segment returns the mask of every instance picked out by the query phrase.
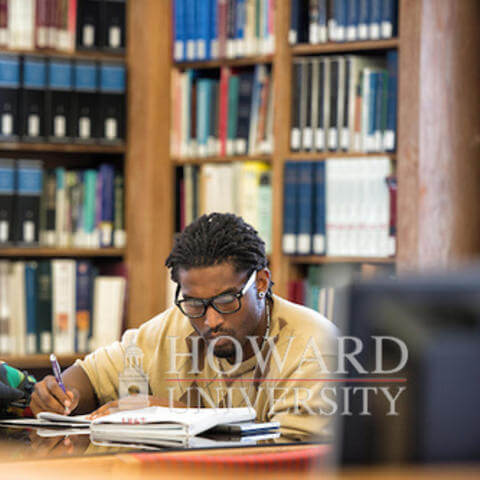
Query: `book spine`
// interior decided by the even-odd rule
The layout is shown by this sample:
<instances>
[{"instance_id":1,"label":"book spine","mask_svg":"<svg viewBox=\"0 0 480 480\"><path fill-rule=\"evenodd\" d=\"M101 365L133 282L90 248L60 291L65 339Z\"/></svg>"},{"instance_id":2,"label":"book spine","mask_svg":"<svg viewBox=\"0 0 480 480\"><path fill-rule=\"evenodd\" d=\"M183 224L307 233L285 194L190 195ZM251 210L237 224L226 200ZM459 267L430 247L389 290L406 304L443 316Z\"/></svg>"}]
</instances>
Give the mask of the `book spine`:
<instances>
[{"instance_id":1,"label":"book spine","mask_svg":"<svg viewBox=\"0 0 480 480\"><path fill-rule=\"evenodd\" d=\"M75 288L76 269L74 260L52 260L52 275L53 293L52 298L53 322L52 320L54 347L56 353L65 354L70 354L75 352L75 314L76 310L75 301L76 286Z\"/></svg>"},{"instance_id":2,"label":"book spine","mask_svg":"<svg viewBox=\"0 0 480 480\"><path fill-rule=\"evenodd\" d=\"M227 8L226 31L226 58L234 58L236 51L236 13L236 4L235 0L227 0Z\"/></svg>"},{"instance_id":3,"label":"book spine","mask_svg":"<svg viewBox=\"0 0 480 480\"><path fill-rule=\"evenodd\" d=\"M315 188L314 193L315 197L314 218L314 230L312 248L314 255L325 255L326 249L326 238L325 197L325 162L317 162L315 165Z\"/></svg>"},{"instance_id":4,"label":"book spine","mask_svg":"<svg viewBox=\"0 0 480 480\"><path fill-rule=\"evenodd\" d=\"M237 132L235 151L236 155L245 155L248 148L249 127L251 115L251 101L253 86L253 72L245 72L240 74L239 87L238 113Z\"/></svg>"},{"instance_id":5,"label":"book spine","mask_svg":"<svg viewBox=\"0 0 480 480\"><path fill-rule=\"evenodd\" d=\"M124 248L126 245L126 233L124 223L124 177L120 172L116 172L115 175L115 187L114 185L115 190L114 195L115 195L114 204L115 211L114 212L114 233L113 244L115 248Z\"/></svg>"},{"instance_id":6,"label":"book spine","mask_svg":"<svg viewBox=\"0 0 480 480\"><path fill-rule=\"evenodd\" d=\"M209 1L203 2L196 0L197 16L197 27L198 31L196 48L197 56L197 60L207 60L211 58L209 50L209 42L210 32L209 34L210 26L210 18L211 14Z\"/></svg>"},{"instance_id":7,"label":"book spine","mask_svg":"<svg viewBox=\"0 0 480 480\"><path fill-rule=\"evenodd\" d=\"M396 137L397 115L397 105L398 61L398 55L396 51L389 51L387 55L388 85L387 114L386 130L384 134L383 145L384 149L389 152L394 151L396 147Z\"/></svg>"},{"instance_id":8,"label":"book spine","mask_svg":"<svg viewBox=\"0 0 480 480\"><path fill-rule=\"evenodd\" d=\"M9 42L9 35L8 12L8 0L0 0L0 47L7 47Z\"/></svg>"},{"instance_id":9,"label":"book spine","mask_svg":"<svg viewBox=\"0 0 480 480\"><path fill-rule=\"evenodd\" d=\"M40 202L43 186L43 179L42 162L35 160L20 160L18 163L17 178L17 196L15 212L16 222L16 230L14 237L17 242L24 245L31 245L38 244L39 240L39 228Z\"/></svg>"},{"instance_id":10,"label":"book spine","mask_svg":"<svg viewBox=\"0 0 480 480\"><path fill-rule=\"evenodd\" d=\"M228 116L227 139L227 155L235 155L235 142L237 134L238 114L239 86L239 74L230 76L228 91Z\"/></svg>"},{"instance_id":11,"label":"book spine","mask_svg":"<svg viewBox=\"0 0 480 480\"><path fill-rule=\"evenodd\" d=\"M35 47L39 49L48 48L48 19L47 0L36 0L35 11Z\"/></svg>"},{"instance_id":12,"label":"book spine","mask_svg":"<svg viewBox=\"0 0 480 480\"><path fill-rule=\"evenodd\" d=\"M27 262L25 265L25 290L26 312L26 355L35 354L37 351L37 328L36 291L36 278L37 262Z\"/></svg>"},{"instance_id":13,"label":"book spine","mask_svg":"<svg viewBox=\"0 0 480 480\"><path fill-rule=\"evenodd\" d=\"M314 177L313 164L310 162L297 162L296 166L297 170L298 212L298 230L296 244L296 253L302 255L311 253L312 247L312 237L313 201L313 185Z\"/></svg>"},{"instance_id":14,"label":"book spine","mask_svg":"<svg viewBox=\"0 0 480 480\"><path fill-rule=\"evenodd\" d=\"M76 328L75 337L75 351L82 353L88 352L89 346L92 316L93 289L92 268L90 261L86 260L79 260L76 264L76 301L75 324Z\"/></svg>"},{"instance_id":15,"label":"book spine","mask_svg":"<svg viewBox=\"0 0 480 480\"><path fill-rule=\"evenodd\" d=\"M7 354L11 354L13 348L11 334L11 311L9 299L9 279L11 267L11 262L7 260L0 260L0 354L4 355Z\"/></svg>"},{"instance_id":16,"label":"book spine","mask_svg":"<svg viewBox=\"0 0 480 480\"><path fill-rule=\"evenodd\" d=\"M359 40L367 40L369 37L370 13L370 4L371 0L359 0L358 11L358 28L357 32Z\"/></svg>"},{"instance_id":17,"label":"book spine","mask_svg":"<svg viewBox=\"0 0 480 480\"><path fill-rule=\"evenodd\" d=\"M207 149L208 127L209 129L208 121L209 117L208 112L208 92L210 83L208 79L199 79L197 84L198 92L197 110L195 113L197 116L196 124L198 125L197 132L197 146L198 154L201 158L207 156Z\"/></svg>"},{"instance_id":18,"label":"book spine","mask_svg":"<svg viewBox=\"0 0 480 480\"><path fill-rule=\"evenodd\" d=\"M369 35L369 39L376 40L380 39L381 35L382 10L382 2L385 0L371 0L370 7L370 12Z\"/></svg>"},{"instance_id":19,"label":"book spine","mask_svg":"<svg viewBox=\"0 0 480 480\"><path fill-rule=\"evenodd\" d=\"M102 164L100 167L100 174L102 181L101 202L102 206L101 209L100 232L100 247L111 247L113 244L113 229L114 207L114 170L113 166L106 164Z\"/></svg>"},{"instance_id":20,"label":"book spine","mask_svg":"<svg viewBox=\"0 0 480 480\"><path fill-rule=\"evenodd\" d=\"M256 148L255 153L263 153L263 147L266 129L267 113L268 99L270 87L270 78L267 72L261 85L260 96L259 110L258 119L258 123L256 131L257 133L255 142Z\"/></svg>"},{"instance_id":21,"label":"book spine","mask_svg":"<svg viewBox=\"0 0 480 480\"><path fill-rule=\"evenodd\" d=\"M212 59L217 59L219 56L218 26L218 4L217 0L208 0L210 4L211 11L210 22L210 55Z\"/></svg>"},{"instance_id":22,"label":"book spine","mask_svg":"<svg viewBox=\"0 0 480 480\"><path fill-rule=\"evenodd\" d=\"M313 147L312 111L312 93L313 87L312 83L313 67L312 61L306 60L303 66L303 71L304 75L303 82L302 97L304 97L305 102L303 106L302 120L302 150L311 151Z\"/></svg>"},{"instance_id":23,"label":"book spine","mask_svg":"<svg viewBox=\"0 0 480 480\"><path fill-rule=\"evenodd\" d=\"M340 61L338 57L331 60L329 81L330 87L330 115L329 119L328 142L328 149L332 151L336 150L338 146L338 101L339 79L339 67Z\"/></svg>"},{"instance_id":24,"label":"book spine","mask_svg":"<svg viewBox=\"0 0 480 480\"><path fill-rule=\"evenodd\" d=\"M284 186L283 209L283 226L282 247L284 254L295 254L297 247L296 243L298 230L297 225L298 214L297 197L297 168L294 162L286 162L284 168Z\"/></svg>"},{"instance_id":25,"label":"book spine","mask_svg":"<svg viewBox=\"0 0 480 480\"><path fill-rule=\"evenodd\" d=\"M288 39L290 45L294 45L298 43L299 17L299 13L298 15L301 0L291 0L290 21L290 25Z\"/></svg>"},{"instance_id":26,"label":"book spine","mask_svg":"<svg viewBox=\"0 0 480 480\"><path fill-rule=\"evenodd\" d=\"M346 40L349 41L356 41L357 37L358 13L358 8L359 4L358 0L347 0L347 17Z\"/></svg>"},{"instance_id":27,"label":"book spine","mask_svg":"<svg viewBox=\"0 0 480 480\"><path fill-rule=\"evenodd\" d=\"M10 159L0 159L0 246L11 244L14 240L14 213L15 183L15 167L14 160Z\"/></svg>"},{"instance_id":28,"label":"book spine","mask_svg":"<svg viewBox=\"0 0 480 480\"><path fill-rule=\"evenodd\" d=\"M52 281L51 262L48 260L40 260L38 264L36 280L37 322L37 351L41 353L50 353L52 349Z\"/></svg>"},{"instance_id":29,"label":"book spine","mask_svg":"<svg viewBox=\"0 0 480 480\"><path fill-rule=\"evenodd\" d=\"M19 117L19 110L18 105L19 101L20 81L20 56L9 55L7 56L0 56L0 77L3 79L0 85L0 138L4 140L14 140L18 139L20 122Z\"/></svg>"},{"instance_id":30,"label":"book spine","mask_svg":"<svg viewBox=\"0 0 480 480\"><path fill-rule=\"evenodd\" d=\"M260 177L260 182L258 192L258 230L259 236L265 241L265 250L267 255L271 253L272 249L272 196L271 173L270 171L266 172L263 172Z\"/></svg>"},{"instance_id":31,"label":"book spine","mask_svg":"<svg viewBox=\"0 0 480 480\"><path fill-rule=\"evenodd\" d=\"M218 58L226 58L227 54L227 30L228 8L228 0L218 0L217 6L218 26Z\"/></svg>"},{"instance_id":32,"label":"book spine","mask_svg":"<svg viewBox=\"0 0 480 480\"><path fill-rule=\"evenodd\" d=\"M245 36L246 14L246 0L237 0L236 5L236 36L235 57L241 57L245 56L246 50Z\"/></svg>"},{"instance_id":33,"label":"book spine","mask_svg":"<svg viewBox=\"0 0 480 480\"><path fill-rule=\"evenodd\" d=\"M343 104L342 107L343 115L342 126L340 134L340 148L345 151L349 150L351 146L350 130L351 128L350 121L351 123L351 107L350 103L352 100L351 84L352 80L352 61L351 57L346 57L344 63L344 69L345 67L343 82L343 96L342 100Z\"/></svg>"},{"instance_id":34,"label":"book spine","mask_svg":"<svg viewBox=\"0 0 480 480\"><path fill-rule=\"evenodd\" d=\"M83 228L85 235L86 247L95 247L97 244L95 213L96 197L97 173L95 170L85 170L84 179L85 187L84 185L83 214Z\"/></svg>"},{"instance_id":35,"label":"book spine","mask_svg":"<svg viewBox=\"0 0 480 480\"><path fill-rule=\"evenodd\" d=\"M225 156L227 153L227 139L228 117L228 94L230 74L230 69L227 67L222 67L220 75L220 93L219 116L219 129L220 151L220 156Z\"/></svg>"},{"instance_id":36,"label":"book spine","mask_svg":"<svg viewBox=\"0 0 480 480\"><path fill-rule=\"evenodd\" d=\"M302 62L298 59L293 62L292 89L291 119L290 147L294 151L300 150L302 141L301 140L300 108L301 101L300 101L302 89Z\"/></svg>"},{"instance_id":37,"label":"book spine","mask_svg":"<svg viewBox=\"0 0 480 480\"><path fill-rule=\"evenodd\" d=\"M196 59L196 17L195 19L196 10L195 6L196 4L196 0L185 0L185 22L186 60L188 61L192 61Z\"/></svg>"},{"instance_id":38,"label":"book spine","mask_svg":"<svg viewBox=\"0 0 480 480\"><path fill-rule=\"evenodd\" d=\"M395 6L396 0L383 0L382 4L381 25L381 37L385 39L391 38L394 36L395 12Z\"/></svg>"},{"instance_id":39,"label":"book spine","mask_svg":"<svg viewBox=\"0 0 480 480\"><path fill-rule=\"evenodd\" d=\"M174 0L174 30L175 34L174 39L174 52L173 56L175 61L180 62L185 60L185 0Z\"/></svg>"},{"instance_id":40,"label":"book spine","mask_svg":"<svg viewBox=\"0 0 480 480\"><path fill-rule=\"evenodd\" d=\"M48 246L55 246L56 244L56 176L54 171L49 171L45 173L44 190L44 203L42 207L44 210L45 220L44 225L45 229L42 236L41 241L42 244Z\"/></svg>"}]
</instances>

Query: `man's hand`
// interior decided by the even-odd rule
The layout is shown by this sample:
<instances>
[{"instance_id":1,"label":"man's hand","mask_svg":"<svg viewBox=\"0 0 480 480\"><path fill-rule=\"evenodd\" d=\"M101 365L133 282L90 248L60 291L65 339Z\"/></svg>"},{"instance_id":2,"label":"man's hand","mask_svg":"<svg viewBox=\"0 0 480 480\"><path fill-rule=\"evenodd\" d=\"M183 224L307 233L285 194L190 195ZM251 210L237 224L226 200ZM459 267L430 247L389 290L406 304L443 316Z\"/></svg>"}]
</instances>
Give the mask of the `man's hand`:
<instances>
[{"instance_id":1,"label":"man's hand","mask_svg":"<svg viewBox=\"0 0 480 480\"><path fill-rule=\"evenodd\" d=\"M79 392L74 388L64 393L62 389L53 376L46 376L42 381L37 383L31 398L30 407L35 416L40 412L45 411L68 415L77 407L80 397Z\"/></svg>"},{"instance_id":2,"label":"man's hand","mask_svg":"<svg viewBox=\"0 0 480 480\"><path fill-rule=\"evenodd\" d=\"M119 410L118 405L118 400L114 400L107 403L103 405L86 417L91 420L108 415L115 412ZM168 407L183 408L187 407L183 403L175 401L171 405L168 399L163 398L149 395L148 398L148 402L149 406L159 406Z\"/></svg>"}]
</instances>

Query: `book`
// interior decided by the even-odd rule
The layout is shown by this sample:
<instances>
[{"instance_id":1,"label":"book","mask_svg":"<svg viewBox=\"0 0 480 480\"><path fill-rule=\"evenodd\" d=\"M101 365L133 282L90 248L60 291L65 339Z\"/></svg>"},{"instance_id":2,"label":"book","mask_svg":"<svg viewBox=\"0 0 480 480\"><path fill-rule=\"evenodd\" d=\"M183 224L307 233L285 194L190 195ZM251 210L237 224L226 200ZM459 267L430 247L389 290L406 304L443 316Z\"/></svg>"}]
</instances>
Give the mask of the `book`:
<instances>
[{"instance_id":1,"label":"book","mask_svg":"<svg viewBox=\"0 0 480 480\"><path fill-rule=\"evenodd\" d=\"M40 353L50 353L53 351L52 330L52 280L51 261L47 260L42 260L38 262L36 281L36 292L37 336L37 351Z\"/></svg>"},{"instance_id":2,"label":"book","mask_svg":"<svg viewBox=\"0 0 480 480\"><path fill-rule=\"evenodd\" d=\"M61 260L57 259L52 261L52 317L53 345L56 353L63 354L70 354L75 352L75 316L76 308L75 304L76 282L76 265L74 260Z\"/></svg>"},{"instance_id":3,"label":"book","mask_svg":"<svg viewBox=\"0 0 480 480\"><path fill-rule=\"evenodd\" d=\"M20 57L16 55L1 54L0 57L0 140L7 141L17 140L20 132L20 124L18 102L19 104L20 74Z\"/></svg>"},{"instance_id":4,"label":"book","mask_svg":"<svg viewBox=\"0 0 480 480\"><path fill-rule=\"evenodd\" d=\"M37 353L38 318L37 303L37 284L38 266L37 262L32 261L30 262L26 262L25 267L25 290L26 312L26 354L29 355Z\"/></svg>"},{"instance_id":5,"label":"book","mask_svg":"<svg viewBox=\"0 0 480 480\"><path fill-rule=\"evenodd\" d=\"M12 353L12 338L10 330L12 328L11 323L11 316L9 298L9 279L11 266L11 262L7 260L0 260L0 354L8 354Z\"/></svg>"},{"instance_id":6,"label":"book","mask_svg":"<svg viewBox=\"0 0 480 480\"><path fill-rule=\"evenodd\" d=\"M144 409L118 412L94 420L91 424L91 433L97 435L101 433L105 439L109 434L116 435L122 434L125 441L143 441L154 438L164 439L175 438L190 438L208 430L216 425L233 422L249 421L255 419L256 413L253 408L230 408L226 409L216 408L189 409L181 408L155 407L149 407Z\"/></svg>"},{"instance_id":7,"label":"book","mask_svg":"<svg viewBox=\"0 0 480 480\"><path fill-rule=\"evenodd\" d=\"M7 245L12 243L14 239L13 235L14 209L15 183L15 164L13 159L8 159L2 158L0 161L0 245Z\"/></svg>"},{"instance_id":8,"label":"book","mask_svg":"<svg viewBox=\"0 0 480 480\"><path fill-rule=\"evenodd\" d=\"M38 160L19 160L18 162L16 186L17 184L15 207L14 240L18 243L24 245L33 245L38 244L39 240L40 200L42 194L43 184L42 186L43 178L42 161Z\"/></svg>"},{"instance_id":9,"label":"book","mask_svg":"<svg viewBox=\"0 0 480 480\"><path fill-rule=\"evenodd\" d=\"M92 351L97 348L108 345L119 340L122 329L124 310L124 301L126 290L126 279L119 276L97 276L94 281L93 321L93 335L88 349Z\"/></svg>"}]
</instances>

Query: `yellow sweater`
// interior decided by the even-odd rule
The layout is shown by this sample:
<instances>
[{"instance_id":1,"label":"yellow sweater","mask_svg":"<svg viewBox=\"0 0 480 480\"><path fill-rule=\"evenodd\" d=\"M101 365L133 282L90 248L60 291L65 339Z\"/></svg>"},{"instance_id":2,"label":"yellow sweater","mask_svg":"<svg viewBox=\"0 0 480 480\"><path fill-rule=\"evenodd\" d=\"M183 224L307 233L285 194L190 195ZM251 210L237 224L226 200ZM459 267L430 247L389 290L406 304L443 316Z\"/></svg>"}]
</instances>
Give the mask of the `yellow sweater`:
<instances>
[{"instance_id":1,"label":"yellow sweater","mask_svg":"<svg viewBox=\"0 0 480 480\"><path fill-rule=\"evenodd\" d=\"M144 369L148 375L150 391L152 395L168 400L181 401L191 406L202 406L239 407L251 405L256 409L258 421L280 421L282 435L301 439L312 434L325 433L331 418L326 412L333 409L321 394L322 387L336 365L336 329L331 322L317 312L275 296L271 316L270 342L266 342L261 352L238 364L231 365L227 360L214 357L210 362L206 360L203 341L199 341L198 365L192 363L192 339L197 335L191 326L189 320L174 306L144 324L139 328L126 331L121 341L98 349L76 364L81 366L88 376L101 404L118 398L119 375L124 368L124 355L126 346L135 338L144 355Z\"/></svg>"}]
</instances>

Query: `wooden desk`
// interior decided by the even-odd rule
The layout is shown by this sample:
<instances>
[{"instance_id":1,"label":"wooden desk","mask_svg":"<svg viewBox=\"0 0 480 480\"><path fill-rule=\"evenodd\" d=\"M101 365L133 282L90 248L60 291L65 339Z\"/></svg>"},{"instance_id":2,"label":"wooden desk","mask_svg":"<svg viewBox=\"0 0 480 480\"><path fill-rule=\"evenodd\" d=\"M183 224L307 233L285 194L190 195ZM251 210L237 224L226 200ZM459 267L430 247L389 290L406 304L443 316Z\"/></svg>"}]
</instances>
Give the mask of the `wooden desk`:
<instances>
[{"instance_id":1,"label":"wooden desk","mask_svg":"<svg viewBox=\"0 0 480 480\"><path fill-rule=\"evenodd\" d=\"M264 448L221 449L198 452L162 452L162 461L155 463L144 463L133 454L119 454L94 457L67 458L7 463L0 463L0 477L4 480L60 480L100 479L105 480L183 480L217 479L228 480L266 479L285 480L313 479L336 480L404 480L408 479L423 480L477 480L480 476L480 467L451 466L379 468L350 469L337 472L329 471L325 465L309 470L293 467L279 469L272 467L211 464L202 464L178 461L180 457L191 457L195 455L256 455L271 454L273 450L277 452L301 451L313 446L283 446Z\"/></svg>"}]
</instances>

